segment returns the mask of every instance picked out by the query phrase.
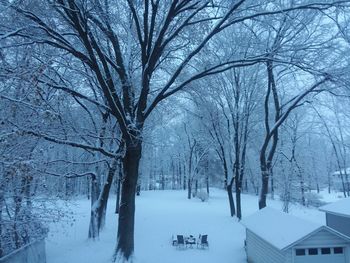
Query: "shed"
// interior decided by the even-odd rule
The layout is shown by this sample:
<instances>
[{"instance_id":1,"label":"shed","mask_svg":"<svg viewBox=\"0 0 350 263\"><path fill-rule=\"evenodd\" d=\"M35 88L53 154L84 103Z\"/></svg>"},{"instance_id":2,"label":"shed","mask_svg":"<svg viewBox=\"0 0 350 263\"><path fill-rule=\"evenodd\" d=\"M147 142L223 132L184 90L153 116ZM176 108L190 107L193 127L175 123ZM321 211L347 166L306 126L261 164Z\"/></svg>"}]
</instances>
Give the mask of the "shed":
<instances>
[{"instance_id":1,"label":"shed","mask_svg":"<svg viewBox=\"0 0 350 263\"><path fill-rule=\"evenodd\" d=\"M246 228L246 248L247 258L249 263L349 263L350 261L350 238L326 226L308 221L270 208L265 208L241 221Z\"/></svg>"},{"instance_id":2,"label":"shed","mask_svg":"<svg viewBox=\"0 0 350 263\"><path fill-rule=\"evenodd\" d=\"M320 211L324 211L326 214L326 225L350 237L350 198L346 198L339 201L329 204L326 205L319 208Z\"/></svg>"}]
</instances>

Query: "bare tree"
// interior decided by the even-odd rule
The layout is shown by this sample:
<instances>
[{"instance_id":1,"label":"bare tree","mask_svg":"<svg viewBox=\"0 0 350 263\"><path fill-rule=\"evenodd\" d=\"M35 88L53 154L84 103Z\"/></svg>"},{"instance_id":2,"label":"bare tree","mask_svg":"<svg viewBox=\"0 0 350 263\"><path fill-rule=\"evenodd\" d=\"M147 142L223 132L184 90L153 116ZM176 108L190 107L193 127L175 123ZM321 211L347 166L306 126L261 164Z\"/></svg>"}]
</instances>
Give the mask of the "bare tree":
<instances>
[{"instance_id":1,"label":"bare tree","mask_svg":"<svg viewBox=\"0 0 350 263\"><path fill-rule=\"evenodd\" d=\"M10 7L8 14L20 17L15 24L6 26L4 32L0 35L0 39L15 38L19 45L45 45L50 50L55 50L55 59L49 62L47 71L40 76L40 86L54 88L62 91L80 100L82 106L86 103L91 103L102 109L107 110L118 122L124 147L123 164L124 179L122 183L121 202L118 221L118 234L115 258L120 257L122 261L130 260L134 250L134 233L135 193L138 180L138 173L143 144L142 133L146 120L159 103L199 79L234 67L250 65L266 60L265 54L252 57L244 57L237 59L217 59L202 69L195 67L196 60L203 52L213 37L228 27L251 19L299 10L325 10L337 4L341 4L348 1L340 1L329 3L316 3L283 7L257 8L255 1L239 0L224 6L212 1L197 1L191 0L162 2L158 0L141 2L125 1L89 1L59 0L55 1L15 2L1 0L2 5ZM76 81L77 86L72 85L75 79L85 79L87 74L94 82L94 97ZM278 123L287 117L288 111L281 116L274 128L267 127L266 145L262 151L266 150L268 143L272 137L276 138ZM295 107L306 95L328 79L322 79L293 101L291 108ZM268 60L269 80L269 90L274 92L274 80L272 79L273 57L269 56ZM63 70L56 70L62 62L67 70L69 63L71 71L69 81L62 81ZM262 178L268 178L270 158L266 160L262 156ZM88 146L89 150L99 151L114 159L115 154L98 147ZM265 204L264 199L267 186L264 179L261 207ZM193 37L194 31L203 33ZM57 75L48 74L49 69ZM189 43L182 42L185 36ZM31 131L31 135L39 135Z\"/></svg>"},{"instance_id":2,"label":"bare tree","mask_svg":"<svg viewBox=\"0 0 350 263\"><path fill-rule=\"evenodd\" d=\"M274 35L270 45L268 44L269 54L266 64L267 86L264 105L264 110L265 118L264 122L265 130L265 137L260 152L260 166L262 178L262 187L260 195L259 204L260 209L265 207L268 190L269 179L272 172L274 158L278 144L279 133L279 129L294 109L302 105L306 97L310 94L317 94L323 91L322 87L326 82L331 86L330 81L332 80L331 75L327 73L309 61L309 57L300 58L299 50L293 48L287 51L288 57L282 57L276 61L280 51L284 49L284 43L292 41L296 44L308 35L299 34L308 28L305 22L298 22L297 26L301 28L297 37L291 28L292 22L289 17L283 16L279 27L273 29ZM296 71L290 71L289 74L293 75L300 70L300 74L305 74L311 76L309 83L305 88L301 89L292 95L290 99L284 98L280 95L284 92L280 89L284 84L283 80L288 74L289 69L280 64L283 59L286 64L291 64L292 67L297 66ZM309 47L322 39L316 36L312 43L303 41L303 52L304 57ZM319 19L317 15L313 14L314 15L303 18L311 23L319 23ZM311 50L307 56L312 57L315 53ZM334 40L332 35L329 40L330 42ZM298 57L297 61L293 57ZM322 40L321 45L325 42Z\"/></svg>"}]
</instances>

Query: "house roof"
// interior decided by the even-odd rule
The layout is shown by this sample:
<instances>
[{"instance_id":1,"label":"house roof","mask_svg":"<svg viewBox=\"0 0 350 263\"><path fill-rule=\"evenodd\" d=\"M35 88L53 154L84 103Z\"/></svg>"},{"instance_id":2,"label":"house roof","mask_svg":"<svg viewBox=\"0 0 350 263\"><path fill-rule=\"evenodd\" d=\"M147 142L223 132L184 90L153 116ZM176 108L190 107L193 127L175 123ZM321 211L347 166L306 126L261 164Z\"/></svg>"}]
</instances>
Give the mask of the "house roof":
<instances>
[{"instance_id":1,"label":"house roof","mask_svg":"<svg viewBox=\"0 0 350 263\"><path fill-rule=\"evenodd\" d=\"M328 213L342 216L346 217L350 217L350 198L344 198L344 199L323 206L318 209L321 211L323 211Z\"/></svg>"},{"instance_id":2,"label":"house roof","mask_svg":"<svg viewBox=\"0 0 350 263\"><path fill-rule=\"evenodd\" d=\"M275 247L281 250L288 249L292 245L302 240L307 236L313 233L318 231L323 228L321 224L314 223L270 208L266 207L267 208L262 209L250 216L242 220L242 224L248 229Z\"/></svg>"},{"instance_id":3,"label":"house roof","mask_svg":"<svg viewBox=\"0 0 350 263\"><path fill-rule=\"evenodd\" d=\"M350 167L347 167L349 168L339 170L332 173L334 174L331 175L338 175L343 174L343 176L346 172L346 174L350 174Z\"/></svg>"}]
</instances>

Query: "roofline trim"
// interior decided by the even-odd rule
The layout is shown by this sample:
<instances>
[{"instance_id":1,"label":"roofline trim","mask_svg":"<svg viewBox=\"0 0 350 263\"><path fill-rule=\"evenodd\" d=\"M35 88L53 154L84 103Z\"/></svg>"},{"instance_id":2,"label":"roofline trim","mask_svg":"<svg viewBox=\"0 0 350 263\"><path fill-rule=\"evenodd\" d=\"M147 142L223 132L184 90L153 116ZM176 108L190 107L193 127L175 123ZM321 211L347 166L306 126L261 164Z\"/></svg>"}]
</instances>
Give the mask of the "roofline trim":
<instances>
[{"instance_id":1,"label":"roofline trim","mask_svg":"<svg viewBox=\"0 0 350 263\"><path fill-rule=\"evenodd\" d=\"M346 214L335 212L328 210L320 208L319 211L320 211L334 215L340 216L348 218L350 218L350 214Z\"/></svg>"},{"instance_id":2,"label":"roofline trim","mask_svg":"<svg viewBox=\"0 0 350 263\"><path fill-rule=\"evenodd\" d=\"M281 250L285 251L286 250L292 247L308 238L314 234L315 234L321 231L321 230L325 230L332 233L337 236L347 241L348 242L350 242L350 237L347 236L327 226L323 225L324 226L321 226L315 230L306 235L298 240L283 248Z\"/></svg>"}]
</instances>

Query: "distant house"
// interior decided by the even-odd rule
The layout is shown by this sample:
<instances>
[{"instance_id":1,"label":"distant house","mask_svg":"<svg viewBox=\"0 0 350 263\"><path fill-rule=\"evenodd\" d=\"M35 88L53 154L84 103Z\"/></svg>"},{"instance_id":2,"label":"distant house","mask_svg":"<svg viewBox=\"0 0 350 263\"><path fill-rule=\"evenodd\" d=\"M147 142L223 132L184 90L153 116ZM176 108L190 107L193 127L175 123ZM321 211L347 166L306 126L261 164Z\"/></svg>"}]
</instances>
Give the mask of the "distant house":
<instances>
[{"instance_id":1,"label":"distant house","mask_svg":"<svg viewBox=\"0 0 350 263\"><path fill-rule=\"evenodd\" d=\"M350 263L350 238L328 227L301 219L270 208L265 208L241 221L246 228L246 248L247 258L249 263Z\"/></svg>"},{"instance_id":2,"label":"distant house","mask_svg":"<svg viewBox=\"0 0 350 263\"><path fill-rule=\"evenodd\" d=\"M347 182L346 178L349 177L350 177L350 166L349 168L338 170L340 171L336 171L331 174L332 181L334 189L338 191L343 191L345 186L345 189L347 189ZM344 183L344 187L343 185Z\"/></svg>"},{"instance_id":3,"label":"distant house","mask_svg":"<svg viewBox=\"0 0 350 263\"><path fill-rule=\"evenodd\" d=\"M339 201L320 207L319 210L324 211L326 214L326 225L350 237L350 198L346 198Z\"/></svg>"}]
</instances>

